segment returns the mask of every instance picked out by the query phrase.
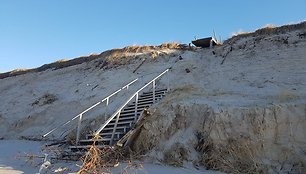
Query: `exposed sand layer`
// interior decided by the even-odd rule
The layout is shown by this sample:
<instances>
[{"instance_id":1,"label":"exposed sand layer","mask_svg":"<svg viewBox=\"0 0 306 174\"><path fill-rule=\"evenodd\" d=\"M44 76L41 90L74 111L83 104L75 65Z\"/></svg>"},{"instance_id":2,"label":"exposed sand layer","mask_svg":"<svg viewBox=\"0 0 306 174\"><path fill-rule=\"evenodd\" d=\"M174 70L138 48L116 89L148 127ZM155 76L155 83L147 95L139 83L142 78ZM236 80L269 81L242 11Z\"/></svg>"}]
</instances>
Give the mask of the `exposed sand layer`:
<instances>
[{"instance_id":1,"label":"exposed sand layer","mask_svg":"<svg viewBox=\"0 0 306 174\"><path fill-rule=\"evenodd\" d=\"M305 22L294 27L261 30L252 34L234 37L221 46L210 49L163 47L143 47L135 47L104 56L62 68L50 68L37 72L30 72L16 76L0 79L0 138L7 139L38 139L49 130L70 119L85 109L136 78L140 78L137 82L111 99L109 114L113 112L140 87L167 68L171 68L169 75L171 91L163 100L152 107L152 115L147 119L134 144L133 148L148 154L153 159L176 165L185 165L185 162L207 166L214 169L233 172L238 169L243 172L289 172L298 173L305 170L306 100L306 28ZM84 116L83 130L92 131L103 122L104 118L105 107L101 105ZM50 135L47 139L63 139L68 134L75 135L76 121ZM215 158L217 152L223 154L225 165ZM167 80L163 78L157 82L159 88L165 87ZM236 151L246 152L240 154Z\"/></svg>"}]
</instances>

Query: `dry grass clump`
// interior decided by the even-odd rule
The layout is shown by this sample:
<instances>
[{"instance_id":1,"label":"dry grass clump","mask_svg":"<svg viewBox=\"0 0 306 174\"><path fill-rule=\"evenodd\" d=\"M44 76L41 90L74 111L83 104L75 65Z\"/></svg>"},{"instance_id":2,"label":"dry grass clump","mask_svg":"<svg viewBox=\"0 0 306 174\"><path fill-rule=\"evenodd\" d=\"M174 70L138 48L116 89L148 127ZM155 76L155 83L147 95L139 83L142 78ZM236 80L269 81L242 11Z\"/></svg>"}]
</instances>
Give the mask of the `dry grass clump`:
<instances>
[{"instance_id":1,"label":"dry grass clump","mask_svg":"<svg viewBox=\"0 0 306 174\"><path fill-rule=\"evenodd\" d=\"M159 46L159 48L164 49L181 49L182 48L181 44L180 44L176 42L172 42L168 43L164 43Z\"/></svg>"},{"instance_id":2,"label":"dry grass clump","mask_svg":"<svg viewBox=\"0 0 306 174\"><path fill-rule=\"evenodd\" d=\"M146 46L148 45L142 46L135 45L133 46L129 46L125 47L120 50L121 54L124 53L142 53L147 52L156 51L164 49L182 49L182 45L176 42L170 42L168 43L164 43L158 46Z\"/></svg>"},{"instance_id":3,"label":"dry grass clump","mask_svg":"<svg viewBox=\"0 0 306 174\"><path fill-rule=\"evenodd\" d=\"M127 161L127 166L123 168L120 172L122 174L138 173L140 171L144 171L144 166L140 163L134 163L131 159L127 160L126 156L128 156L124 151L124 150L117 146L107 146L101 147L95 146L96 142L94 140L94 142L86 153L81 159L83 163L83 164L77 174L111 174L111 168L119 166L119 161ZM100 137L96 137L94 139L96 140Z\"/></svg>"},{"instance_id":4,"label":"dry grass clump","mask_svg":"<svg viewBox=\"0 0 306 174\"><path fill-rule=\"evenodd\" d=\"M78 174L90 174L94 173L105 174L110 174L110 167L114 167L118 165L119 164L119 160L123 158L123 156L119 149L115 149L114 147L110 146L105 146L102 148L97 147L95 142L94 142L86 153L82 158L83 165L77 173Z\"/></svg>"},{"instance_id":5,"label":"dry grass clump","mask_svg":"<svg viewBox=\"0 0 306 174\"><path fill-rule=\"evenodd\" d=\"M142 46L135 45L133 46L128 46L121 49L116 49L110 50L108 54L106 56L105 54L105 59L110 63L109 66L114 67L127 64L136 58L140 57L139 53L138 55L136 54L140 52L141 56L148 56L154 59L158 57L167 54L162 50L167 49L187 49L187 48L178 43L174 42L170 42L172 43L165 43L158 46L146 46L148 45Z\"/></svg>"},{"instance_id":6,"label":"dry grass clump","mask_svg":"<svg viewBox=\"0 0 306 174\"><path fill-rule=\"evenodd\" d=\"M259 147L256 146L254 142L246 138L241 138L237 139L229 138L227 142L223 144L213 144L211 141L202 139L199 144L197 148L202 154L201 163L209 169L227 172L232 173L243 174L241 173L253 174L264 173L268 170L262 165L262 161L258 161L256 154L258 154Z\"/></svg>"},{"instance_id":7,"label":"dry grass clump","mask_svg":"<svg viewBox=\"0 0 306 174\"><path fill-rule=\"evenodd\" d=\"M270 29L278 27L276 25L272 24L267 24L261 29L269 28L267 29L271 28Z\"/></svg>"},{"instance_id":8,"label":"dry grass clump","mask_svg":"<svg viewBox=\"0 0 306 174\"><path fill-rule=\"evenodd\" d=\"M249 33L251 32L242 31L244 30L240 30L236 32L233 32L231 35L232 37L240 35L239 36L250 34Z\"/></svg>"},{"instance_id":9,"label":"dry grass clump","mask_svg":"<svg viewBox=\"0 0 306 174\"><path fill-rule=\"evenodd\" d=\"M53 94L46 93L46 94L43 95L43 96L36 100L31 104L32 106L37 105L41 106L49 104L51 104L57 100L59 99Z\"/></svg>"},{"instance_id":10,"label":"dry grass clump","mask_svg":"<svg viewBox=\"0 0 306 174\"><path fill-rule=\"evenodd\" d=\"M279 102L288 102L295 101L301 98L300 97L300 96L292 91L286 90L282 90L277 94L279 95L272 95L264 97L268 100L271 100Z\"/></svg>"},{"instance_id":11,"label":"dry grass clump","mask_svg":"<svg viewBox=\"0 0 306 174\"><path fill-rule=\"evenodd\" d=\"M56 63L66 62L70 60L67 59L59 59L61 60L57 60Z\"/></svg>"},{"instance_id":12,"label":"dry grass clump","mask_svg":"<svg viewBox=\"0 0 306 174\"><path fill-rule=\"evenodd\" d=\"M182 145L178 143L176 143L172 148L164 153L163 163L164 162L166 164L177 167L181 167L183 166L183 162L187 160L189 155L189 151Z\"/></svg>"},{"instance_id":13,"label":"dry grass clump","mask_svg":"<svg viewBox=\"0 0 306 174\"><path fill-rule=\"evenodd\" d=\"M127 53L139 53L148 52L148 51L156 49L156 47L154 46L140 46L134 45L136 46L128 46L123 48L122 51L122 52Z\"/></svg>"},{"instance_id":14,"label":"dry grass clump","mask_svg":"<svg viewBox=\"0 0 306 174\"><path fill-rule=\"evenodd\" d=\"M8 72L3 72L5 73L0 72L0 79L3 79L9 77L21 75L30 72L28 73L33 72L35 72L34 69L15 69L15 70Z\"/></svg>"},{"instance_id":15,"label":"dry grass clump","mask_svg":"<svg viewBox=\"0 0 306 174\"><path fill-rule=\"evenodd\" d=\"M281 91L279 95L275 97L275 98L281 102L287 102L299 99L299 96L292 92L288 90L284 90L282 91Z\"/></svg>"},{"instance_id":16,"label":"dry grass clump","mask_svg":"<svg viewBox=\"0 0 306 174\"><path fill-rule=\"evenodd\" d=\"M152 59L154 59L158 57L159 56L159 52L155 51L153 51L153 53L152 51L150 55Z\"/></svg>"},{"instance_id":17,"label":"dry grass clump","mask_svg":"<svg viewBox=\"0 0 306 174\"><path fill-rule=\"evenodd\" d=\"M21 68L19 69L15 69L12 71L10 72L13 73L14 73L27 71L30 70L25 68Z\"/></svg>"},{"instance_id":18,"label":"dry grass clump","mask_svg":"<svg viewBox=\"0 0 306 174\"><path fill-rule=\"evenodd\" d=\"M139 173L147 173L143 170L145 170L143 165L139 163L133 163L132 161L128 161L127 165L121 172L121 174L137 174L139 170L140 171L142 171Z\"/></svg>"},{"instance_id":19,"label":"dry grass clump","mask_svg":"<svg viewBox=\"0 0 306 174\"><path fill-rule=\"evenodd\" d=\"M100 173L105 174L110 173L108 162L103 160L102 158L103 154L103 151L94 145L92 145L89 150L83 158L82 160L83 164L81 168L77 173L78 174Z\"/></svg>"},{"instance_id":20,"label":"dry grass clump","mask_svg":"<svg viewBox=\"0 0 306 174\"><path fill-rule=\"evenodd\" d=\"M244 32L237 35L235 35L231 38L227 39L229 40L224 41L224 44L228 44L227 43L231 44L235 42L237 40L241 38L250 37L248 36L253 36L255 37L260 35L263 36L267 35L283 33L292 31L297 30L306 29L306 23L305 21L300 23L291 25L284 25L279 27L273 26L275 25L268 24L262 28L258 29L254 32Z\"/></svg>"}]
</instances>

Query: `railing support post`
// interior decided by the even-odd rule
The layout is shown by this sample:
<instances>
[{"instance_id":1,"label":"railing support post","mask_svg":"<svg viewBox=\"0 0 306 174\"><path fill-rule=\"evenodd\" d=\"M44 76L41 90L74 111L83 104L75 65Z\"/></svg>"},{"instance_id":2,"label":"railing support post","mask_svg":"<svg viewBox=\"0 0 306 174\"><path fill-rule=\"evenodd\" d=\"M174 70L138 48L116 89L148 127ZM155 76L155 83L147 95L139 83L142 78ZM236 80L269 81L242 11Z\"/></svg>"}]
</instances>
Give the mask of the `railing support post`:
<instances>
[{"instance_id":1,"label":"railing support post","mask_svg":"<svg viewBox=\"0 0 306 174\"><path fill-rule=\"evenodd\" d=\"M106 106L104 118L105 121L108 119L106 118L109 110L108 104L109 106L109 98L107 98L106 101Z\"/></svg>"},{"instance_id":2,"label":"railing support post","mask_svg":"<svg viewBox=\"0 0 306 174\"><path fill-rule=\"evenodd\" d=\"M114 135L116 131L118 122L119 120L120 115L121 111L122 110L120 110L117 115L116 120L112 134L110 141L110 144L108 145L112 145L113 143Z\"/></svg>"},{"instance_id":3,"label":"railing support post","mask_svg":"<svg viewBox=\"0 0 306 174\"><path fill-rule=\"evenodd\" d=\"M76 140L76 145L78 145L80 136L80 131L82 119L83 114L81 114L80 113L77 127Z\"/></svg>"},{"instance_id":4,"label":"railing support post","mask_svg":"<svg viewBox=\"0 0 306 174\"><path fill-rule=\"evenodd\" d=\"M134 121L138 120L137 119L138 103L138 99L139 95L137 94L139 94L137 91L135 98L135 114Z\"/></svg>"},{"instance_id":5,"label":"railing support post","mask_svg":"<svg viewBox=\"0 0 306 174\"><path fill-rule=\"evenodd\" d=\"M169 74L169 70L168 70L166 75L167 83L167 92L171 91L170 90L170 83Z\"/></svg>"},{"instance_id":6,"label":"railing support post","mask_svg":"<svg viewBox=\"0 0 306 174\"><path fill-rule=\"evenodd\" d=\"M153 102L155 105L155 87L156 89L155 79L153 82Z\"/></svg>"}]
</instances>

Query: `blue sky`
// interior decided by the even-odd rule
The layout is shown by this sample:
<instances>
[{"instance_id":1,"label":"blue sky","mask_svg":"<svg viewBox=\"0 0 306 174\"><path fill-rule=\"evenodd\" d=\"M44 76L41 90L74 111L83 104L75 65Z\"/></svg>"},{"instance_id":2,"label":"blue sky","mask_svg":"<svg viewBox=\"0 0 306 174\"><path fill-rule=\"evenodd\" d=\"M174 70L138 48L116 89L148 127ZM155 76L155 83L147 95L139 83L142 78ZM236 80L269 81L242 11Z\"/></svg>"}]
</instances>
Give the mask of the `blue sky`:
<instances>
[{"instance_id":1,"label":"blue sky","mask_svg":"<svg viewBox=\"0 0 306 174\"><path fill-rule=\"evenodd\" d=\"M251 31L269 24L280 25L300 22L306 19L306 0L218 0L211 1L197 0L131 0L127 1L79 0L0 0L0 73L18 68L32 68L61 59L68 59L93 53L99 53L106 50L131 45L157 45L166 42L175 41L188 44L196 36L198 38L212 35L213 30L224 39L229 38L232 33L239 31Z\"/></svg>"}]
</instances>

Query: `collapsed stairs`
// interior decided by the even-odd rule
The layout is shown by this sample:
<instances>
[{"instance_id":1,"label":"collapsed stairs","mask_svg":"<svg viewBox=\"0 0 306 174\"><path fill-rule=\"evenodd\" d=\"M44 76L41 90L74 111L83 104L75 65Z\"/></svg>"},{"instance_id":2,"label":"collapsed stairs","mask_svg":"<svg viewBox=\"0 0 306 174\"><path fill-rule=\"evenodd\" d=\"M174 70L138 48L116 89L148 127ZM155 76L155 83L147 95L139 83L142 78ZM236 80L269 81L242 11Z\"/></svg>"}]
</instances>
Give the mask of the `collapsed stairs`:
<instances>
[{"instance_id":1,"label":"collapsed stairs","mask_svg":"<svg viewBox=\"0 0 306 174\"><path fill-rule=\"evenodd\" d=\"M155 91L155 103L154 101L153 92L145 92L139 96L137 104L137 111L135 111L135 102L129 104L120 112L120 116L116 127L116 116L100 133L100 138L94 141L93 138L94 134L90 134L86 135L86 139L80 140L78 145L73 146L69 146L72 151L82 150L86 149L91 145L94 143L99 147L102 147L106 145L112 145L114 144L122 138L128 131L132 129L139 117L141 113L144 109L157 102L166 95L167 89L161 89ZM112 141L112 135L114 131L114 136Z\"/></svg>"}]
</instances>

